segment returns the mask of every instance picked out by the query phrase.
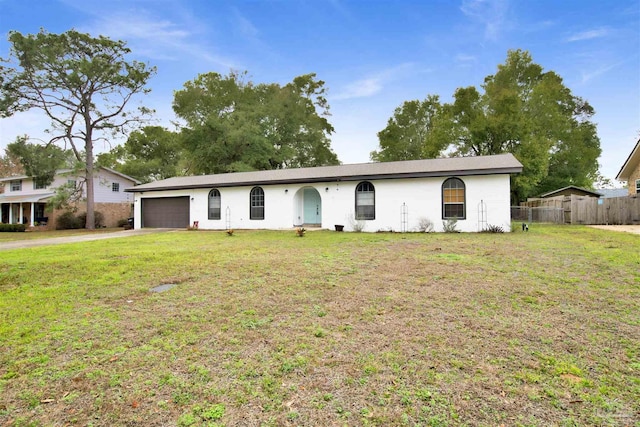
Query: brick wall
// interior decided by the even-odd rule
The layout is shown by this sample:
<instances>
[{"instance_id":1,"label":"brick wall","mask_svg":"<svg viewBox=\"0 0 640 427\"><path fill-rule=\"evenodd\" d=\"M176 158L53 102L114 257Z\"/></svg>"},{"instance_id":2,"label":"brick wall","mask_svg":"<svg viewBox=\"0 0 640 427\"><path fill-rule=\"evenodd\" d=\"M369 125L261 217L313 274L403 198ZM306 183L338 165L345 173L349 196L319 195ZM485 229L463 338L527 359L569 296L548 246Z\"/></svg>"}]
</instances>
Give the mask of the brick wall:
<instances>
[{"instance_id":1,"label":"brick wall","mask_svg":"<svg viewBox=\"0 0 640 427\"><path fill-rule=\"evenodd\" d=\"M117 227L119 220L126 219L133 216L132 207L132 203L95 203L95 211L98 211L102 213L104 217L104 225L109 228ZM56 220L58 216L65 212L64 210L56 210L52 212L45 212L45 214L49 219L47 226L47 229L53 230L56 226ZM86 202L81 202L76 205L77 211L73 214L77 216L86 211Z\"/></svg>"}]
</instances>

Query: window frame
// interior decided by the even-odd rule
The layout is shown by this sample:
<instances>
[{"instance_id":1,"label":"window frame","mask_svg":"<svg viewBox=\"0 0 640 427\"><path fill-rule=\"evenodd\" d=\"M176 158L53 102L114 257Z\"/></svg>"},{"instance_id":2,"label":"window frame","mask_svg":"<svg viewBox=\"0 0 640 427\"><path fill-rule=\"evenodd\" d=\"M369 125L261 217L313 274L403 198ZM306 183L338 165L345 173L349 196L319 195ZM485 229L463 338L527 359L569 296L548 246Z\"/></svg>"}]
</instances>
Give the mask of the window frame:
<instances>
[{"instance_id":1,"label":"window frame","mask_svg":"<svg viewBox=\"0 0 640 427\"><path fill-rule=\"evenodd\" d=\"M22 180L11 180L9 186L11 192L23 191L22 190Z\"/></svg>"},{"instance_id":2,"label":"window frame","mask_svg":"<svg viewBox=\"0 0 640 427\"><path fill-rule=\"evenodd\" d=\"M636 184L635 189L636 187L636 193L639 194L640 194L640 179L636 179L635 184Z\"/></svg>"},{"instance_id":3,"label":"window frame","mask_svg":"<svg viewBox=\"0 0 640 427\"><path fill-rule=\"evenodd\" d=\"M457 177L450 177L445 179L441 186L441 192L442 220L466 220L466 184L461 178ZM448 190L459 190L462 189L462 202L456 202L446 201L445 192ZM462 216L453 216L447 215L447 206L462 206ZM454 187L447 188L447 183L459 182L462 186L453 188Z\"/></svg>"},{"instance_id":4,"label":"window frame","mask_svg":"<svg viewBox=\"0 0 640 427\"><path fill-rule=\"evenodd\" d=\"M211 220L221 220L221 194L219 190L214 188L209 192L208 197L208 219ZM218 200L218 205L219 203L218 209L217 216L212 214L212 199L214 199L215 198L219 199ZM217 196L215 195L217 192Z\"/></svg>"},{"instance_id":5,"label":"window frame","mask_svg":"<svg viewBox=\"0 0 640 427\"><path fill-rule=\"evenodd\" d=\"M365 220L363 221L375 220L376 216L376 207L375 186L369 181L362 181L357 184L355 190L355 202L354 206L355 210L355 220ZM361 204L364 194L369 195L367 194L371 193L373 202L372 204ZM370 213L362 212L362 211L365 206L373 206ZM363 190L360 189L366 185L371 189Z\"/></svg>"},{"instance_id":6,"label":"window frame","mask_svg":"<svg viewBox=\"0 0 640 427\"><path fill-rule=\"evenodd\" d=\"M261 187L257 186L251 189L250 194L250 220L265 220L265 196L264 191ZM261 215L257 214L261 212Z\"/></svg>"},{"instance_id":7,"label":"window frame","mask_svg":"<svg viewBox=\"0 0 640 427\"><path fill-rule=\"evenodd\" d=\"M120 191L120 183L118 182L112 182L112 192L116 192L119 193Z\"/></svg>"},{"instance_id":8,"label":"window frame","mask_svg":"<svg viewBox=\"0 0 640 427\"><path fill-rule=\"evenodd\" d=\"M33 178L33 189L36 190L46 189L47 187L47 185L42 183L46 181L47 180L41 179Z\"/></svg>"}]
</instances>

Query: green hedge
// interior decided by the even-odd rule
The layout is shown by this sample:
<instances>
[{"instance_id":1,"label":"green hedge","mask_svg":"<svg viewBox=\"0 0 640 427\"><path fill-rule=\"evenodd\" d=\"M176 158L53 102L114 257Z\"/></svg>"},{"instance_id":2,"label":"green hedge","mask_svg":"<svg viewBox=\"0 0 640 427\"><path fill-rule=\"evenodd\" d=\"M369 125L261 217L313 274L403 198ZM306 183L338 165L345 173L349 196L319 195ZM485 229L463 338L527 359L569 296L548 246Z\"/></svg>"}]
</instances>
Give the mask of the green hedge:
<instances>
[{"instance_id":1,"label":"green hedge","mask_svg":"<svg viewBox=\"0 0 640 427\"><path fill-rule=\"evenodd\" d=\"M26 228L26 224L0 224L0 232L25 232Z\"/></svg>"}]
</instances>

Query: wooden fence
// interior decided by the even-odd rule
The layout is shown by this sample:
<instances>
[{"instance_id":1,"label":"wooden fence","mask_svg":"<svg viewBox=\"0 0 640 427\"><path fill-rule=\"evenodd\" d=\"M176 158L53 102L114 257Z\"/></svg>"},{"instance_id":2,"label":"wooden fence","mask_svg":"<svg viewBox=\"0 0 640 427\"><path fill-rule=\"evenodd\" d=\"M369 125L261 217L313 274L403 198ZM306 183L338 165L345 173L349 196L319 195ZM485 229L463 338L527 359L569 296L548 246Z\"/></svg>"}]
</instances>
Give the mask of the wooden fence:
<instances>
[{"instance_id":1,"label":"wooden fence","mask_svg":"<svg viewBox=\"0 0 640 427\"><path fill-rule=\"evenodd\" d=\"M545 199L530 199L526 202L521 203L521 207L525 207L532 208L535 212L536 208L560 210L560 207L564 213L564 222L570 224L604 225L611 224L615 225L622 224L640 224L640 197L636 196L609 198L600 198L572 195ZM551 222L560 222L558 221L548 221Z\"/></svg>"}]
</instances>

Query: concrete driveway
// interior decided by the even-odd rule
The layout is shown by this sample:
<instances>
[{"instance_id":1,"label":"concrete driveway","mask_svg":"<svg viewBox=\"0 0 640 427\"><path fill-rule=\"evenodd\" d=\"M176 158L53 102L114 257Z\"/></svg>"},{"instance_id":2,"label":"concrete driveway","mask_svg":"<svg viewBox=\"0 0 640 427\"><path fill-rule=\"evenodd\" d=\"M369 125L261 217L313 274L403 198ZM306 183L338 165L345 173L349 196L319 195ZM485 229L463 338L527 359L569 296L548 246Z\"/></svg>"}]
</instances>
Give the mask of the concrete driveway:
<instances>
[{"instance_id":1,"label":"concrete driveway","mask_svg":"<svg viewBox=\"0 0 640 427\"><path fill-rule=\"evenodd\" d=\"M83 234L83 235L27 240L0 243L0 251L52 245L90 241L126 237L149 234L172 231L177 229L153 228L148 229L130 230L126 230L109 233Z\"/></svg>"},{"instance_id":2,"label":"concrete driveway","mask_svg":"<svg viewBox=\"0 0 640 427\"><path fill-rule=\"evenodd\" d=\"M622 232L627 232L635 234L640 234L640 225L594 225L590 227L606 230Z\"/></svg>"}]
</instances>

